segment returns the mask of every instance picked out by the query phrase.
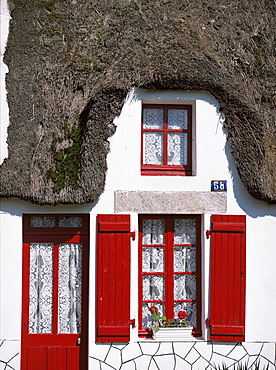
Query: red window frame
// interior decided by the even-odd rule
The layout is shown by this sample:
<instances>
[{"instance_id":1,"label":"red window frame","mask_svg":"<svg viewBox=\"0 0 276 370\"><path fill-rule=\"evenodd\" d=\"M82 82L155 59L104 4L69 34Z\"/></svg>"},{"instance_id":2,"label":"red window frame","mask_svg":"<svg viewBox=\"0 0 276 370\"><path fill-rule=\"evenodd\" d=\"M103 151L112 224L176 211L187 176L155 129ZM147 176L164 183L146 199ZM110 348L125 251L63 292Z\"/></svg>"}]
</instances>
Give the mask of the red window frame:
<instances>
[{"instance_id":1,"label":"red window frame","mask_svg":"<svg viewBox=\"0 0 276 370\"><path fill-rule=\"evenodd\" d=\"M156 104L143 104L142 107L141 139L141 174L144 175L169 175L167 176L174 175L183 176L192 175L192 105L178 105ZM163 132L163 165L149 164L144 164L143 161L144 140L143 139L145 132ZM187 140L187 165L168 165L168 155L167 151L168 147L168 133L186 133L188 137ZM188 125L187 129L180 130L178 129L168 129L168 109L183 109L187 110L188 116ZM163 109L163 129L144 129L144 116L143 112L145 108L159 109Z\"/></svg>"},{"instance_id":2,"label":"red window frame","mask_svg":"<svg viewBox=\"0 0 276 370\"><path fill-rule=\"evenodd\" d=\"M142 328L142 309L143 303L152 303L152 307L156 303L164 303L164 313L167 318L174 318L174 302L196 302L197 306L197 323L192 332L193 336L198 337L202 336L201 319L201 237L201 215L162 215L140 215L139 218L139 337L152 337L152 330L148 329ZM181 246L191 246L196 247L196 272L174 272L173 267L173 257L174 245L173 241L174 233L174 219L196 219L196 244L181 244ZM151 246L162 246L165 248L164 253L164 272L142 272L142 249L145 245L142 244L142 224L144 219L161 219L165 220L164 244L155 244ZM174 300L174 274L183 274L196 275L196 300L187 299L185 300ZM153 300L147 301L143 300L143 275L163 275L165 280L164 299L162 300Z\"/></svg>"}]
</instances>

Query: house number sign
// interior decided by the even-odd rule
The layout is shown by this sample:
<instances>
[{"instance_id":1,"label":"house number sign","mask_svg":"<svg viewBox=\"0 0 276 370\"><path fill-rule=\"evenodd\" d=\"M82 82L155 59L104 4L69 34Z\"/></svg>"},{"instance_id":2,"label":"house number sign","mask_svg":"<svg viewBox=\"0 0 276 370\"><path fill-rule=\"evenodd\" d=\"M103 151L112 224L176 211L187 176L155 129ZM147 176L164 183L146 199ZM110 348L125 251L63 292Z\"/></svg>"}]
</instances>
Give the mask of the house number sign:
<instances>
[{"instance_id":1,"label":"house number sign","mask_svg":"<svg viewBox=\"0 0 276 370\"><path fill-rule=\"evenodd\" d=\"M225 180L212 180L211 183L211 191L227 191L227 181Z\"/></svg>"}]
</instances>

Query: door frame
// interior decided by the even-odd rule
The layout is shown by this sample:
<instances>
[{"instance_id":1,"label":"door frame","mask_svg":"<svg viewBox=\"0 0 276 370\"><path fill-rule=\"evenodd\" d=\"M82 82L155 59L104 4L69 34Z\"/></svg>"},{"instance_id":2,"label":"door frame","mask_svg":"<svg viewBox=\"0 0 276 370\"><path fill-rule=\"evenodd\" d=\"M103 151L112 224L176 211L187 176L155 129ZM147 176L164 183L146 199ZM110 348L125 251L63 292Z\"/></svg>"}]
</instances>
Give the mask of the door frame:
<instances>
[{"instance_id":1,"label":"door frame","mask_svg":"<svg viewBox=\"0 0 276 370\"><path fill-rule=\"evenodd\" d=\"M83 247L82 250L82 300L81 323L81 334L76 334L76 341L79 336L81 339L79 361L79 369L84 370L88 369L88 305L89 283L89 214L71 214L67 213L55 214L44 214L37 213L33 214L23 214L23 235L22 258L22 311L21 344L21 370L27 370L27 357L28 335L34 335L28 333L29 329L29 287L30 265L30 260L29 247L30 243L40 242L57 244L68 241L81 243ZM32 216L51 217L55 217L55 227L48 228L46 227L31 227L30 223ZM58 217L82 217L82 227L69 227L57 228ZM40 334L50 339L54 336L51 333L47 334ZM59 345L59 341L56 339L52 346ZM58 309L53 306L53 313ZM61 334L65 336L73 334ZM53 280L55 279L53 275Z\"/></svg>"}]
</instances>

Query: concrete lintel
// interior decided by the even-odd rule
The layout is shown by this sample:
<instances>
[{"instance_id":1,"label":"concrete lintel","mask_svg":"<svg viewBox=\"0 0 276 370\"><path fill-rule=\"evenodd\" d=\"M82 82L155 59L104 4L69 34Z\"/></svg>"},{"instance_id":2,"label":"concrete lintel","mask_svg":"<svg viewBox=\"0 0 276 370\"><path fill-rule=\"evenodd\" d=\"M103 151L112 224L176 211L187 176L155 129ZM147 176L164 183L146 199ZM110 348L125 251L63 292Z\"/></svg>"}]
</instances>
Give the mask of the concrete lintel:
<instances>
[{"instance_id":1,"label":"concrete lintel","mask_svg":"<svg viewBox=\"0 0 276 370\"><path fill-rule=\"evenodd\" d=\"M172 214L201 214L222 213L226 213L227 209L227 194L224 192L217 192L219 193L204 191L176 191L170 192L164 191L115 191L115 198L114 205L116 213L123 212L151 213Z\"/></svg>"}]
</instances>

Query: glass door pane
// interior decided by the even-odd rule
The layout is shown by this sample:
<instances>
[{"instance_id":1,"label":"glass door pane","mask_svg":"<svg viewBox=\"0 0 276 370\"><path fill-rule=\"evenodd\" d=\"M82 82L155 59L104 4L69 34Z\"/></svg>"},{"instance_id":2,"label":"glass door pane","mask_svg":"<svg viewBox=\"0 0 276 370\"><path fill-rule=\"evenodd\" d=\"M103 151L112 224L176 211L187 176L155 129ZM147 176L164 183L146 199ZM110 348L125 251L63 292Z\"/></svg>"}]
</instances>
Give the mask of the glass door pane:
<instances>
[{"instance_id":1,"label":"glass door pane","mask_svg":"<svg viewBox=\"0 0 276 370\"><path fill-rule=\"evenodd\" d=\"M58 290L58 333L80 333L81 329L81 310L82 288L82 245L77 243L64 243L59 245L59 257Z\"/></svg>"},{"instance_id":2,"label":"glass door pane","mask_svg":"<svg viewBox=\"0 0 276 370\"><path fill-rule=\"evenodd\" d=\"M33 334L44 333L52 333L52 318L53 312L52 308L53 304L53 244L49 243L30 243L30 283L29 287L30 291L29 296L29 333Z\"/></svg>"}]
</instances>

